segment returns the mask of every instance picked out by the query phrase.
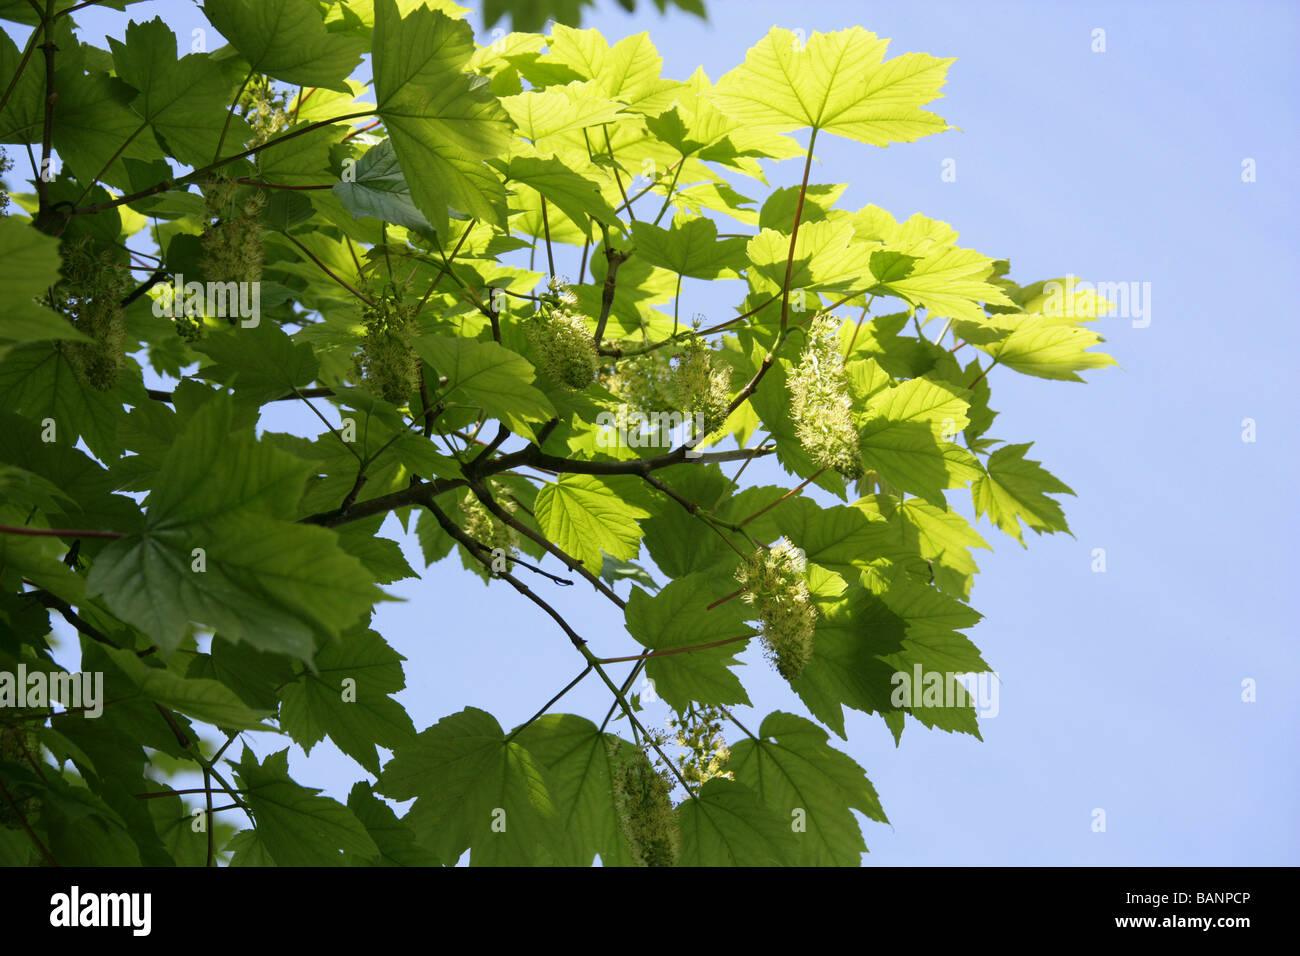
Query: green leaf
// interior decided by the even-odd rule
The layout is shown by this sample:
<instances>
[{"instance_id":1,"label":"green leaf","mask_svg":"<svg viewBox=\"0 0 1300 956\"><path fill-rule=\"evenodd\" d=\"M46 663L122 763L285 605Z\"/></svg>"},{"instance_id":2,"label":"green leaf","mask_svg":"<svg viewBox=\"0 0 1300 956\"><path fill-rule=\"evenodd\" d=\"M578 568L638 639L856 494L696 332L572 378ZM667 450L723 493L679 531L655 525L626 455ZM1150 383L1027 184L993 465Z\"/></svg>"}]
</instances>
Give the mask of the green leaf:
<instances>
[{"instance_id":1,"label":"green leaf","mask_svg":"<svg viewBox=\"0 0 1300 956\"><path fill-rule=\"evenodd\" d=\"M596 84L589 82L574 82L566 85L524 92L501 100L521 135L540 147L548 146L550 138L617 121L624 116L621 104L604 97Z\"/></svg>"},{"instance_id":2,"label":"green leaf","mask_svg":"<svg viewBox=\"0 0 1300 956\"><path fill-rule=\"evenodd\" d=\"M827 34L814 31L805 44L801 33L775 27L747 53L745 63L723 76L709 98L722 110L745 124L784 131L810 127L881 147L893 142L907 142L949 128L943 119L919 108L938 97L952 59L940 59L924 54L910 53L885 61L886 41L857 26Z\"/></svg>"},{"instance_id":3,"label":"green leaf","mask_svg":"<svg viewBox=\"0 0 1300 956\"><path fill-rule=\"evenodd\" d=\"M237 832L226 845L226 850L232 853L229 865L233 867L272 867L278 865L271 855L258 829Z\"/></svg>"},{"instance_id":4,"label":"green leaf","mask_svg":"<svg viewBox=\"0 0 1300 956\"><path fill-rule=\"evenodd\" d=\"M860 433L860 447L865 461L894 485L919 495L939 507L945 506L942 489L959 486L981 475L978 462L971 454L949 440L967 426L966 403L950 387L924 379L912 379L878 394L872 402L867 419Z\"/></svg>"},{"instance_id":5,"label":"green leaf","mask_svg":"<svg viewBox=\"0 0 1300 956\"><path fill-rule=\"evenodd\" d=\"M260 765L251 751L246 750L242 760L235 764L242 792L241 797L251 809L257 822L257 839L278 866L340 866L346 853L376 858L381 852L352 811L332 799L319 795L320 790L302 787L288 777L288 749L270 755Z\"/></svg>"},{"instance_id":6,"label":"green leaf","mask_svg":"<svg viewBox=\"0 0 1300 956\"><path fill-rule=\"evenodd\" d=\"M631 749L632 745L612 735L599 732L595 724L581 716L551 714L542 717L521 731L516 740L546 766L556 809L557 861L559 865L588 866L598 854L603 866L631 865L632 861L621 830L613 789L613 765L609 748Z\"/></svg>"},{"instance_id":7,"label":"green leaf","mask_svg":"<svg viewBox=\"0 0 1300 956\"><path fill-rule=\"evenodd\" d=\"M517 156L507 162L497 160L495 164L503 173L507 180L521 183L537 191L561 210L584 232L590 234L588 217L611 226L618 222L616 212L601 194L598 184L572 170L558 159Z\"/></svg>"},{"instance_id":8,"label":"green leaf","mask_svg":"<svg viewBox=\"0 0 1300 956\"><path fill-rule=\"evenodd\" d=\"M649 650L672 650L750 635L754 632L745 622L744 604L737 599L724 602L709 610L709 606L725 595L712 574L696 573L673 581L652 597L638 588L633 588L625 613L627 632ZM730 668L736 664L735 655L746 648L747 642L737 640L720 646L648 658L645 672L654 683L658 694L675 709L682 711L693 701L705 704L749 704L746 691Z\"/></svg>"},{"instance_id":9,"label":"green leaf","mask_svg":"<svg viewBox=\"0 0 1300 956\"><path fill-rule=\"evenodd\" d=\"M828 746L827 732L804 718L778 711L767 715L760 727L758 741L747 737L732 747L728 767L735 775L736 782L748 785L779 818L790 820L798 860L803 865L859 866L866 847L852 809L857 809L869 818L882 823L888 823L875 790L862 769L850 757Z\"/></svg>"},{"instance_id":10,"label":"green leaf","mask_svg":"<svg viewBox=\"0 0 1300 956\"><path fill-rule=\"evenodd\" d=\"M856 579L859 573L880 559L899 560L911 552L898 544L896 531L891 523L858 507L844 506L823 507L808 498L801 497L785 501L771 513L773 522L779 531L804 551L808 561L837 573L849 580Z\"/></svg>"},{"instance_id":11,"label":"green leaf","mask_svg":"<svg viewBox=\"0 0 1300 956\"><path fill-rule=\"evenodd\" d=\"M366 783L359 781L351 788L347 804L365 828L381 852L377 857L344 857L349 865L389 866L441 866L437 857L416 842L414 833L404 821L399 819L389 806L376 798Z\"/></svg>"},{"instance_id":12,"label":"green leaf","mask_svg":"<svg viewBox=\"0 0 1300 956\"><path fill-rule=\"evenodd\" d=\"M600 572L603 551L619 559L633 559L639 551L642 532L636 519L648 517L649 512L626 500L600 479L586 475L564 475L558 481L544 486L539 492L534 510L542 532L562 549L576 558L592 573Z\"/></svg>"},{"instance_id":13,"label":"green leaf","mask_svg":"<svg viewBox=\"0 0 1300 956\"><path fill-rule=\"evenodd\" d=\"M190 54L178 59L176 55L176 36L160 17L144 23L130 23L126 28L125 43L109 38L118 77L140 92L130 105L154 131L170 153L184 163L198 167L213 161L226 124L233 86L224 69L207 54ZM247 126L238 117L230 117L229 144L241 143L248 134Z\"/></svg>"},{"instance_id":14,"label":"green leaf","mask_svg":"<svg viewBox=\"0 0 1300 956\"><path fill-rule=\"evenodd\" d=\"M471 865L519 865L537 862L540 849L549 842L556 809L545 768L527 749L514 741L507 742L495 718L481 710L470 708L444 718L418 735L414 742L398 750L384 768L378 784L380 792L397 800L418 799L405 818L420 841L444 861L455 861L469 848Z\"/></svg>"},{"instance_id":15,"label":"green leaf","mask_svg":"<svg viewBox=\"0 0 1300 956\"><path fill-rule=\"evenodd\" d=\"M997 339L986 343L972 334L972 343L993 357L997 362L1024 374L1041 378L1083 382L1077 371L1117 365L1116 359L1107 354L1086 350L1106 340L1090 329L1057 317L1039 314L1024 315L1000 314L987 319L978 331L991 330Z\"/></svg>"},{"instance_id":16,"label":"green leaf","mask_svg":"<svg viewBox=\"0 0 1300 956\"><path fill-rule=\"evenodd\" d=\"M925 305L929 317L949 317L965 320L986 318L979 303L1007 306L1012 304L1001 290L987 281L992 272L994 260L969 249L949 247L924 256L915 256L892 249L874 252L870 257L870 271L879 283L871 292L893 294L915 305Z\"/></svg>"},{"instance_id":17,"label":"green leaf","mask_svg":"<svg viewBox=\"0 0 1300 956\"><path fill-rule=\"evenodd\" d=\"M678 866L777 866L790 865L795 855L795 835L789 829L789 825L764 804L755 792L745 785L714 777L701 788L695 798L683 802L677 809L681 839Z\"/></svg>"},{"instance_id":18,"label":"green leaf","mask_svg":"<svg viewBox=\"0 0 1300 956\"><path fill-rule=\"evenodd\" d=\"M485 85L464 72L475 47L470 25L422 7L401 18L394 0L376 0L372 50L377 112L385 124L417 205L441 237L446 234L449 209L497 225L505 225L504 191L499 178L483 161L506 153L510 143L509 117Z\"/></svg>"},{"instance_id":19,"label":"green leaf","mask_svg":"<svg viewBox=\"0 0 1300 956\"><path fill-rule=\"evenodd\" d=\"M548 53L538 60L539 64L555 63L569 68L580 78L593 80L604 97L624 103L629 110L651 116L657 115L669 107L684 85L675 81L660 79L662 61L648 33L644 32L623 38L611 48L599 31L594 29L580 30L556 23L547 39Z\"/></svg>"},{"instance_id":20,"label":"green leaf","mask_svg":"<svg viewBox=\"0 0 1300 956\"><path fill-rule=\"evenodd\" d=\"M987 514L1000 529L1024 545L1020 522L1039 533L1070 532L1060 504L1047 494L1075 494L1071 489L1048 472L1039 463L1024 457L1033 443L1002 446L991 454L986 465L986 474L972 484L972 495L977 517Z\"/></svg>"},{"instance_id":21,"label":"green leaf","mask_svg":"<svg viewBox=\"0 0 1300 956\"><path fill-rule=\"evenodd\" d=\"M60 259L57 240L40 232L14 218L0 218L0 308L5 315L4 325L0 327L0 359L4 358L12 346L23 342L56 339L90 341L87 337L77 331L67 319L35 301L59 280Z\"/></svg>"},{"instance_id":22,"label":"green leaf","mask_svg":"<svg viewBox=\"0 0 1300 956\"><path fill-rule=\"evenodd\" d=\"M416 732L404 708L390 696L406 686L401 665L404 659L373 630L357 629L321 649L315 658L316 670L284 688L280 719L282 726L309 755L313 745L328 735L337 746L373 774L379 774L380 760L375 745L392 750L410 741Z\"/></svg>"},{"instance_id":23,"label":"green leaf","mask_svg":"<svg viewBox=\"0 0 1300 956\"><path fill-rule=\"evenodd\" d=\"M21 803L32 797L39 799L39 823L45 833L47 850L60 865L76 867L139 866L141 862L139 852L122 817L97 794L85 787L71 784L56 772L39 779L24 767L14 763L0 762L0 777L13 800Z\"/></svg>"},{"instance_id":24,"label":"green leaf","mask_svg":"<svg viewBox=\"0 0 1300 956\"><path fill-rule=\"evenodd\" d=\"M0 143L29 143L38 139L44 112L44 79L40 71L26 68L9 95L4 108L0 113ZM0 85L0 89L7 90L16 75L21 55L16 45L7 33L0 32Z\"/></svg>"},{"instance_id":25,"label":"green leaf","mask_svg":"<svg viewBox=\"0 0 1300 956\"><path fill-rule=\"evenodd\" d=\"M360 65L365 46L364 41L328 32L316 5L307 0L204 0L204 12L209 20L249 62L251 69L291 84L350 92L345 79Z\"/></svg>"},{"instance_id":26,"label":"green leaf","mask_svg":"<svg viewBox=\"0 0 1300 956\"><path fill-rule=\"evenodd\" d=\"M167 653L176 648L192 619L220 631L225 638L311 660L316 634L337 635L382 596L361 564L338 547L335 534L323 528L288 522L281 517L295 512L308 466L244 431L231 433L231 404L218 396L198 410L173 442L155 482L143 531L113 542L97 557L87 582L115 613L144 632Z\"/></svg>"},{"instance_id":27,"label":"green leaf","mask_svg":"<svg viewBox=\"0 0 1300 956\"><path fill-rule=\"evenodd\" d=\"M790 289L863 290L870 282L865 277L866 247L854 241L852 225L846 220L832 221L827 220L802 226L796 239L793 259L790 263ZM790 243L789 234L765 229L747 243L747 255L756 272L767 280L778 290L784 288Z\"/></svg>"},{"instance_id":28,"label":"green leaf","mask_svg":"<svg viewBox=\"0 0 1300 956\"><path fill-rule=\"evenodd\" d=\"M935 583L963 599L969 596L973 576L978 572L978 567L971 557L969 548L992 548L961 514L954 511L940 509L918 499L907 499L900 504L899 513L905 532L905 540L913 544L920 556L935 563Z\"/></svg>"},{"instance_id":29,"label":"green leaf","mask_svg":"<svg viewBox=\"0 0 1300 956\"><path fill-rule=\"evenodd\" d=\"M232 388L237 396L261 403L281 398L313 382L320 368L309 343L294 343L277 325L267 322L252 328L218 332L207 335L193 347L213 359L215 363L203 367L200 373L203 378L224 384Z\"/></svg>"},{"instance_id":30,"label":"green leaf","mask_svg":"<svg viewBox=\"0 0 1300 956\"><path fill-rule=\"evenodd\" d=\"M369 216L420 232L430 231L433 227L417 206L397 159L391 139L387 139L368 150L357 163L353 171L355 179L338 182L331 189L348 211L358 218Z\"/></svg>"},{"instance_id":31,"label":"green leaf","mask_svg":"<svg viewBox=\"0 0 1300 956\"><path fill-rule=\"evenodd\" d=\"M57 342L39 342L13 347L0 361L0 406L38 423L52 420L55 427L55 441L72 446L81 438L92 453L104 460L115 458L119 450L117 436L118 422L123 416L122 405L126 383L120 381L116 388L106 392L93 388L75 370Z\"/></svg>"},{"instance_id":32,"label":"green leaf","mask_svg":"<svg viewBox=\"0 0 1300 956\"><path fill-rule=\"evenodd\" d=\"M800 187L790 186L772 192L761 208L758 225L763 229L783 230L791 228L800 195ZM848 187L844 184L826 185L810 184L804 192L800 222L805 224L825 220L830 209Z\"/></svg>"},{"instance_id":33,"label":"green leaf","mask_svg":"<svg viewBox=\"0 0 1300 956\"><path fill-rule=\"evenodd\" d=\"M488 416L500 419L516 432L532 433L530 422L544 421L554 416L555 410L544 394L530 384L534 379L533 367L523 357L495 343L443 336L424 336L413 341L413 347L447 382L436 395L435 401L457 402L481 408Z\"/></svg>"},{"instance_id":34,"label":"green leaf","mask_svg":"<svg viewBox=\"0 0 1300 956\"><path fill-rule=\"evenodd\" d=\"M216 680L206 679L187 679L163 667L150 667L132 651L109 648L107 653L138 688L142 695L170 709L179 711L193 718L230 730L269 729L262 721L275 715L273 710L255 711L243 702L230 687Z\"/></svg>"},{"instance_id":35,"label":"green leaf","mask_svg":"<svg viewBox=\"0 0 1300 956\"><path fill-rule=\"evenodd\" d=\"M278 709L280 700L280 689L295 679L295 667L292 659L284 655L261 652L245 644L236 644L217 635L213 640L208 655L195 655L186 674L191 678L205 678L220 682L232 690L251 707L257 710L274 711Z\"/></svg>"},{"instance_id":36,"label":"green leaf","mask_svg":"<svg viewBox=\"0 0 1300 956\"><path fill-rule=\"evenodd\" d=\"M717 227L710 219L702 217L686 218L678 216L667 231L644 221L634 221L631 227L637 255L644 258L652 264L684 276L701 279L734 278L738 276L737 270L744 267L746 260L746 238L717 240Z\"/></svg>"},{"instance_id":37,"label":"green leaf","mask_svg":"<svg viewBox=\"0 0 1300 956\"><path fill-rule=\"evenodd\" d=\"M125 186L129 183L124 163L129 160L149 161L162 159L164 155L157 142L147 131L147 124L129 104L138 97L138 91L119 78L102 72L85 73L61 69L56 76L59 106L54 112L52 143L66 167L79 181L87 182L97 177L114 185ZM213 159L210 153L200 160L205 163ZM175 63L174 43L169 58ZM38 140L39 130L31 137ZM223 122L218 112L218 123Z\"/></svg>"}]
</instances>

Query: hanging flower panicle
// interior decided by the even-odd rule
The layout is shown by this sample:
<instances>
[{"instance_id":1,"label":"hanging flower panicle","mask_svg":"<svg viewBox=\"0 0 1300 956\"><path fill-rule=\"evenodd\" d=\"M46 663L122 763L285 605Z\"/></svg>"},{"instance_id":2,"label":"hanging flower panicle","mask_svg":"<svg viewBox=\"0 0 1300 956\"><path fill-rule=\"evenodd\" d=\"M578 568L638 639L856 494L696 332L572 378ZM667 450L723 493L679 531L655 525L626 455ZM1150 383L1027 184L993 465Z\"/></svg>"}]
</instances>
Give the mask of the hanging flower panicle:
<instances>
[{"instance_id":1,"label":"hanging flower panicle","mask_svg":"<svg viewBox=\"0 0 1300 956\"><path fill-rule=\"evenodd\" d=\"M863 471L858 442L858 433L852 418L852 404L839 343L840 321L827 314L820 314L813 319L808 330L808 339L799 361L787 379L791 399L791 417L795 424L797 440L817 465L825 469L833 469L850 479L858 478Z\"/></svg>"},{"instance_id":2,"label":"hanging flower panicle","mask_svg":"<svg viewBox=\"0 0 1300 956\"><path fill-rule=\"evenodd\" d=\"M126 322L121 302L129 292L131 281L130 270L109 251L93 252L90 238L84 238L64 248L64 280L54 289L55 306L67 315L75 328L89 338L91 342L69 342L62 346L65 355L80 378L93 388L102 391L110 390L117 384L123 362L126 337Z\"/></svg>"},{"instance_id":3,"label":"hanging flower panicle","mask_svg":"<svg viewBox=\"0 0 1300 956\"><path fill-rule=\"evenodd\" d=\"M611 745L611 770L613 777L613 791L617 815L630 853L636 864L642 866L672 866L676 864L680 847L680 831L671 799L672 782L665 771L656 769L643 751L638 750L629 756L618 756Z\"/></svg>"},{"instance_id":4,"label":"hanging flower panicle","mask_svg":"<svg viewBox=\"0 0 1300 956\"><path fill-rule=\"evenodd\" d=\"M770 548L760 548L736 570L736 578L745 590L743 600L754 605L762 624L762 637L768 656L780 674L789 681L797 678L812 656L815 627L819 615L812 602L806 579L806 557L786 537Z\"/></svg>"},{"instance_id":5,"label":"hanging flower panicle","mask_svg":"<svg viewBox=\"0 0 1300 956\"><path fill-rule=\"evenodd\" d=\"M372 393L399 407L406 405L418 383L419 359L410 342L414 329L414 306L403 305L396 290L390 286L374 302L374 306L366 305L363 310L365 336L360 350L354 358L354 367L358 375Z\"/></svg>"},{"instance_id":6,"label":"hanging flower panicle","mask_svg":"<svg viewBox=\"0 0 1300 956\"><path fill-rule=\"evenodd\" d=\"M241 191L241 186L232 182L221 182L209 188L205 196L208 218L201 239L201 266L207 280L215 282L261 282L264 258L261 216L266 200L262 191ZM231 323L235 323L235 317L229 316Z\"/></svg>"}]
</instances>

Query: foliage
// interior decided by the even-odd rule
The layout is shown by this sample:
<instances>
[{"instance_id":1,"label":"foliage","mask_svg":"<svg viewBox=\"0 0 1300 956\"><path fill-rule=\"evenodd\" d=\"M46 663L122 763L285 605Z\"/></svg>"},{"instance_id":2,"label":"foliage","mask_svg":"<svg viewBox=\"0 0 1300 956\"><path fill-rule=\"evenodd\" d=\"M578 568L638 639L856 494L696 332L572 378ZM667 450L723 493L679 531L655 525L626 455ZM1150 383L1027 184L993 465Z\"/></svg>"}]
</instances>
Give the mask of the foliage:
<instances>
[{"instance_id":1,"label":"foliage","mask_svg":"<svg viewBox=\"0 0 1300 956\"><path fill-rule=\"evenodd\" d=\"M60 0L38 18L24 2L0 10L35 29L23 43L0 38L0 141L63 163L0 217L0 428L0 675L102 674L102 714L64 685L52 705L25 706L0 683L0 863L362 865L471 863L858 864L865 849L857 817L887 820L873 785L821 726L844 737L844 706L882 717L897 741L907 722L979 736L972 704L928 707L895 695L895 674L985 672L989 667L964 633L980 618L967 604L982 538L959 509L963 497L1009 536L1069 531L1056 495L1072 493L1019 445L991 438L990 369L1054 379L1111 364L1090 325L1108 305L1064 282L1012 283L1008 263L962 247L946 222L836 206L844 186L809 182L815 145L831 135L879 148L948 129L931 111L952 61L914 52L886 59L886 41L859 27L807 38L775 28L726 76L669 80L646 33L617 41L564 25L479 45L455 4L387 0L206 0L205 13L230 45L178 56L171 28L154 18L97 49L76 34L76 11ZM418 731L395 696L405 685L399 640L370 626L385 587L416 574L389 536L414 529L428 565L457 555L491 587L536 605L583 672L524 724L507 731L490 713L471 707ZM728 710L750 702L735 656L757 638L814 720L777 710L750 732ZM291 778L286 748L329 739L369 774L342 803ZM542 596L555 580L575 581L624 615L627 636L581 634ZM633 685L643 672L676 713L675 737L645 730ZM550 712L579 680L601 680L611 698L603 718ZM734 315L684 322L700 281L734 291ZM308 407L322 426L291 435L258 427L276 402ZM799 187L767 190L764 163L802 159ZM741 484L755 459L775 461L791 486ZM240 736L249 729L283 734L284 746L259 756ZM80 652L51 638L52 614L79 632ZM671 413L700 433L653 434ZM484 10L488 22L519 5L497 1ZM371 88L349 77L366 56Z\"/></svg>"}]
</instances>

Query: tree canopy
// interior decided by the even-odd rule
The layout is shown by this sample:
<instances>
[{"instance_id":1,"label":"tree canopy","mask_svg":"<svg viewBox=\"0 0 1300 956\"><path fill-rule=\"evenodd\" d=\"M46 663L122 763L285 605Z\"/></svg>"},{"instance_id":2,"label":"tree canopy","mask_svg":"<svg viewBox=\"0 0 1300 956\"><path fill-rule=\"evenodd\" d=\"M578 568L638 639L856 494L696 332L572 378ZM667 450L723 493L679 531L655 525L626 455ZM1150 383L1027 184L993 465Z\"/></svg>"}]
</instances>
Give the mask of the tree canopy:
<instances>
[{"instance_id":1,"label":"tree canopy","mask_svg":"<svg viewBox=\"0 0 1300 956\"><path fill-rule=\"evenodd\" d=\"M0 862L12 865L431 865L470 864L858 865L866 848L857 817L886 822L884 805L862 768L836 746L847 708L880 716L898 742L906 725L980 736L974 704L899 690L914 677L982 674L990 668L966 633L981 617L968 603L983 537L963 509L1012 538L1069 531L1059 498L1073 492L1036 460L1025 436L996 438L990 379L1009 373L1080 383L1080 372L1113 364L1093 326L1109 305L1072 279L1013 282L1008 260L967 249L947 222L837 204L846 186L811 181L816 146L838 136L869 150L945 132L949 124L932 110L953 60L922 53L887 54L888 41L861 27L808 35L774 27L728 73L668 79L648 33L616 40L559 22L542 34L517 3L487 3L487 24L513 11L520 31L479 44L462 8L442 0L206 0L202 8L222 46L175 34L161 19L133 23L101 49L78 34L79 3L10 0L0 14L31 33L0 36L0 134L11 193L0 233ZM536 700L537 716L514 728L473 706L418 729L403 706L403 634L378 634L371 619L393 582L428 573L476 573L500 599L531 602L576 677ZM328 739L357 763L359 780L342 803L290 774L288 749ZM751 703L736 656L756 641L789 687L790 705L742 726L731 710ZM626 634L583 634L546 600L558 582L618 607ZM689 295L698 282L727 283L732 313L695 317ZM318 426L293 433L267 429L263 414L283 402L308 407ZM604 684L608 709L564 714L562 697L581 680ZM639 720L642 677L677 715L668 733ZM786 159L803 169L799 186L771 189L764 171ZM753 461L773 460L789 480L767 485L745 480ZM396 539L409 532L432 570L411 568ZM283 746L259 754L242 733L279 733ZM77 632L75 654L50 634L54 618ZM12 186L30 151L30 194Z\"/></svg>"}]
</instances>

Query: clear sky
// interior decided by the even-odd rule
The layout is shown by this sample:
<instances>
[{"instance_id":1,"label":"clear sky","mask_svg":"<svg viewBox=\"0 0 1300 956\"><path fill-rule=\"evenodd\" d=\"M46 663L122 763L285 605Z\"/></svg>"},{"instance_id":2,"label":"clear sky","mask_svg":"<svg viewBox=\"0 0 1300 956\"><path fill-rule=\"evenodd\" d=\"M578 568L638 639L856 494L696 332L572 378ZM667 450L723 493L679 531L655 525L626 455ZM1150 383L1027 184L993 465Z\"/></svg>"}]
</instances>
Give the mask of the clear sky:
<instances>
[{"instance_id":1,"label":"clear sky","mask_svg":"<svg viewBox=\"0 0 1300 956\"><path fill-rule=\"evenodd\" d=\"M1029 551L982 522L993 552L981 551L972 604L986 616L969 634L1000 675L999 713L982 721L984 742L908 724L897 749L881 719L848 711L846 750L867 769L893 826L866 822L867 865L955 864L1300 864L1300 658L1294 605L1300 531L1295 502L1298 324L1278 292L1295 282L1300 6L1285 2L801 2L709 0L710 22L675 12L660 18L646 0L635 17L606 0L587 21L613 39L647 29L665 59L665 76L683 79L700 64L715 81L772 25L826 31L858 24L892 41L889 54L917 51L954 58L944 98L929 107L961 129L884 149L824 137L811 181L851 184L840 206L880 205L902 219L917 211L953 224L965 246L1012 261L1011 278L1023 283L1060 276L1150 284L1149 325L1118 317L1098 323L1121 367L1085 374L1089 384L1051 382L993 370L994 438L1035 443L1032 454L1079 494L1064 502L1074 536L1029 536ZM408 660L405 702L419 729L470 704L490 710L508 727L525 719L581 668L560 632L503 584L488 589L453 558L389 589L407 602L380 606L375 625ZM577 586L551 597L601 655L636 653L617 613ZM341 798L364 771L325 741L308 757L291 750L295 779ZM771 709L808 713L751 644L744 678L757 707L735 712L751 728ZM694 285L682 312L728 318L735 288ZM136 20L161 14L183 38L200 19L190 3L154 1L130 8ZM608 694L594 677L565 699L560 709L603 716ZM81 13L92 43L124 21L122 14ZM262 424L273 431L314 425L279 406ZM798 182L798 162L767 166L774 186ZM796 483L765 462L749 471L756 482ZM284 743L263 735L252 743L261 757ZM413 538L404 544L413 567L423 565ZM1253 419L1256 441L1243 442L1243 419ZM1254 160L1256 182L1242 182L1245 159ZM1106 832L1092 831L1097 808L1106 811ZM644 718L661 723L668 711L660 702ZM1241 700L1246 679L1255 681L1255 703ZM1105 573L1093 571L1097 548L1105 549ZM957 180L940 179L951 158Z\"/></svg>"}]
</instances>

